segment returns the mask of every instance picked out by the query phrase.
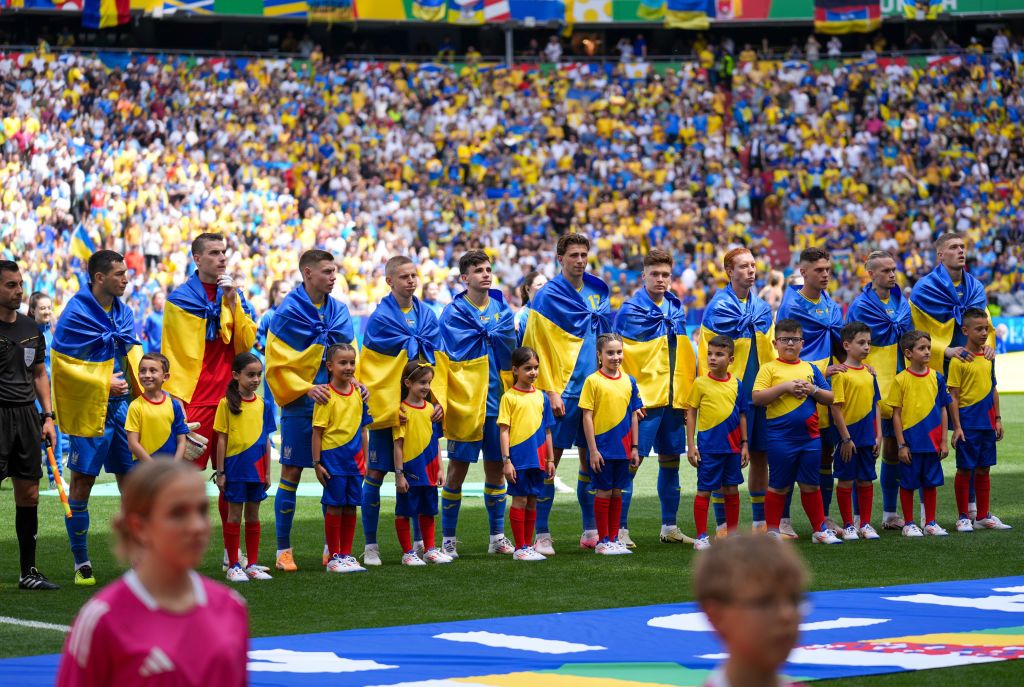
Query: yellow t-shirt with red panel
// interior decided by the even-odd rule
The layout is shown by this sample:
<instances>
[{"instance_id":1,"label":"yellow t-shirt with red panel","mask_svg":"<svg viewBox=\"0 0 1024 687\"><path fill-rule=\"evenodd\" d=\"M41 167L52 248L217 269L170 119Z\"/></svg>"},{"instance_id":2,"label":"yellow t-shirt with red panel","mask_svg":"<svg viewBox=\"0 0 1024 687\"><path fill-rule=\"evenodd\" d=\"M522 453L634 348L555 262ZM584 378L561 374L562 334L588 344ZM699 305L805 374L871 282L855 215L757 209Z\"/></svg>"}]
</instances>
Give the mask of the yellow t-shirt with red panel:
<instances>
[{"instance_id":1,"label":"yellow t-shirt with red panel","mask_svg":"<svg viewBox=\"0 0 1024 687\"><path fill-rule=\"evenodd\" d=\"M643 406L635 379L621 371L614 377L607 375L601 369L585 378L579 402L580 409L593 411L593 419L596 448L605 459L629 459L632 445L632 421L635 411Z\"/></svg>"},{"instance_id":2,"label":"yellow t-shirt with red panel","mask_svg":"<svg viewBox=\"0 0 1024 687\"><path fill-rule=\"evenodd\" d=\"M241 411L238 415L231 412L226 398L221 399L217 407L214 422L214 430L227 436L224 465L225 478L227 482L249 482L266 483L268 477L264 458L269 447L268 436L276 430L276 424L271 406L266 403L256 394L251 400L241 400Z\"/></svg>"},{"instance_id":3,"label":"yellow t-shirt with red panel","mask_svg":"<svg viewBox=\"0 0 1024 687\"><path fill-rule=\"evenodd\" d=\"M878 409L878 403L881 399L879 386L875 377L865 366L855 367L847 365L847 371L833 375L831 381L834 398L833 404L842 404L842 412L850 437L857 448L874 446L876 439L876 420Z\"/></svg>"},{"instance_id":4,"label":"yellow t-shirt with red panel","mask_svg":"<svg viewBox=\"0 0 1024 687\"><path fill-rule=\"evenodd\" d=\"M363 444L363 427L372 423L368 407L354 385L350 385L349 393L344 393L329 384L330 398L326 404L315 404L313 411L312 427L323 429L320 458L324 467L330 475L365 475L366 467L366 448Z\"/></svg>"},{"instance_id":5,"label":"yellow t-shirt with red panel","mask_svg":"<svg viewBox=\"0 0 1024 687\"><path fill-rule=\"evenodd\" d=\"M403 470L410 487L432 487L437 485L440 472L439 438L441 434L440 425L430 420L435 408L425 400L419 407L403 400L401 404L407 419L406 423L392 428L393 440L403 439Z\"/></svg>"},{"instance_id":6,"label":"yellow t-shirt with red panel","mask_svg":"<svg viewBox=\"0 0 1024 687\"><path fill-rule=\"evenodd\" d=\"M933 369L929 368L923 373L915 373L909 368L898 373L884 402L894 409L900 408L904 439L911 453L938 453L942 436L942 411L951 401L948 394L944 377Z\"/></svg>"},{"instance_id":7,"label":"yellow t-shirt with red panel","mask_svg":"<svg viewBox=\"0 0 1024 687\"><path fill-rule=\"evenodd\" d=\"M501 397L497 425L509 427L509 457L516 470L537 469L545 470L548 458L547 451L547 432L555 423L549 400L546 394L534 388L526 392L512 386Z\"/></svg>"},{"instance_id":8,"label":"yellow t-shirt with red panel","mask_svg":"<svg viewBox=\"0 0 1024 687\"><path fill-rule=\"evenodd\" d=\"M152 401L142 395L133 400L129 406L125 422L125 431L139 433L139 441L145 451L152 457L159 455L173 456L176 450L178 437L189 433L180 403L164 392L160 402Z\"/></svg>"}]
</instances>

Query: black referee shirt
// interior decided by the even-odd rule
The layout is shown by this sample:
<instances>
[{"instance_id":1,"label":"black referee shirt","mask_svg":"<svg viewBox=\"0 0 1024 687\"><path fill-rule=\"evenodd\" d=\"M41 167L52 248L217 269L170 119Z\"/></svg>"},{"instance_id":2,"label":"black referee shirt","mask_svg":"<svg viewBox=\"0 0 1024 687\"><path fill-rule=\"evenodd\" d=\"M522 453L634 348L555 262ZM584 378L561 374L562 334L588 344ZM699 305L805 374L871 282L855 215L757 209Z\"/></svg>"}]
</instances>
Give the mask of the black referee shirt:
<instances>
[{"instance_id":1,"label":"black referee shirt","mask_svg":"<svg viewBox=\"0 0 1024 687\"><path fill-rule=\"evenodd\" d=\"M35 402L36 396L33 380L33 366L44 363L45 351L45 341L38 324L32 319L19 313L13 323L0 321L0 406L28 405Z\"/></svg>"}]
</instances>

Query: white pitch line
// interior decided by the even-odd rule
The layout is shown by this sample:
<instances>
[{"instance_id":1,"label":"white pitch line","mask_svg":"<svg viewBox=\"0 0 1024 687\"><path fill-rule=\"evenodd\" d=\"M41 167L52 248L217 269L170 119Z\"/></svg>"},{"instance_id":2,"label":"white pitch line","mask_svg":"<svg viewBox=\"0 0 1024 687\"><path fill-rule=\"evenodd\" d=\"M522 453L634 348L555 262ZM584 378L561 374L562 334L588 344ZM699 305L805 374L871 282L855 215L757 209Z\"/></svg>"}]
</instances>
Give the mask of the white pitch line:
<instances>
[{"instance_id":1,"label":"white pitch line","mask_svg":"<svg viewBox=\"0 0 1024 687\"><path fill-rule=\"evenodd\" d=\"M0 616L0 623L13 625L37 629L51 630L66 633L70 631L71 627L66 625L56 624L30 620L26 620L5 616Z\"/></svg>"}]
</instances>

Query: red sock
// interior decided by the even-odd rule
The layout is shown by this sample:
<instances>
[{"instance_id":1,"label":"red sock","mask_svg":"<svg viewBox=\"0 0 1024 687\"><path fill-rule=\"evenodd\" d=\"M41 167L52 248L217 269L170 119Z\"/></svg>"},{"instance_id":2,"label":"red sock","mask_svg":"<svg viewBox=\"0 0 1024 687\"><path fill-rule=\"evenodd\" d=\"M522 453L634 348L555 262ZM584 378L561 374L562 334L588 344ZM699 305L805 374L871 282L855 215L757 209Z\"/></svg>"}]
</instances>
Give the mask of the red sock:
<instances>
[{"instance_id":1,"label":"red sock","mask_svg":"<svg viewBox=\"0 0 1024 687\"><path fill-rule=\"evenodd\" d=\"M247 561L250 566L258 564L259 549L260 543L260 521L250 523L247 521L245 525L245 536Z\"/></svg>"},{"instance_id":2,"label":"red sock","mask_svg":"<svg viewBox=\"0 0 1024 687\"><path fill-rule=\"evenodd\" d=\"M782 513L785 507L786 495L777 493L768 489L765 494L764 509L767 529L770 531L776 531L779 529Z\"/></svg>"},{"instance_id":3,"label":"red sock","mask_svg":"<svg viewBox=\"0 0 1024 687\"><path fill-rule=\"evenodd\" d=\"M958 470L956 473L954 481L954 490L957 508L960 516L967 517L969 498L970 473ZM975 483L976 497L977 495L977 476L975 476ZM979 514L981 513L979 508Z\"/></svg>"},{"instance_id":4,"label":"red sock","mask_svg":"<svg viewBox=\"0 0 1024 687\"><path fill-rule=\"evenodd\" d=\"M233 566L239 562L240 526L240 522L233 522L225 521L222 526L224 542L224 546L227 553L229 566Z\"/></svg>"},{"instance_id":5,"label":"red sock","mask_svg":"<svg viewBox=\"0 0 1024 687\"><path fill-rule=\"evenodd\" d=\"M697 538L704 537L707 533L707 524L708 512L710 504L710 498L707 496L696 495L694 500L693 511Z\"/></svg>"},{"instance_id":6,"label":"red sock","mask_svg":"<svg viewBox=\"0 0 1024 687\"><path fill-rule=\"evenodd\" d=\"M514 543L517 549L523 548L528 545L525 532L525 520L526 518L525 509L512 507L509 512L509 519L513 535Z\"/></svg>"},{"instance_id":7,"label":"red sock","mask_svg":"<svg viewBox=\"0 0 1024 687\"><path fill-rule=\"evenodd\" d=\"M981 519L987 518L991 515L990 510L991 477L989 472L975 472L974 477L976 498L977 512Z\"/></svg>"},{"instance_id":8,"label":"red sock","mask_svg":"<svg viewBox=\"0 0 1024 687\"><path fill-rule=\"evenodd\" d=\"M900 501L904 516L905 524L909 525L915 521L914 514L914 491L906 488L900 487Z\"/></svg>"},{"instance_id":9,"label":"red sock","mask_svg":"<svg viewBox=\"0 0 1024 687\"><path fill-rule=\"evenodd\" d=\"M936 518L937 496L937 489L934 487L925 487L923 490L923 495L922 499L925 510L925 522L928 523L934 522Z\"/></svg>"},{"instance_id":10,"label":"red sock","mask_svg":"<svg viewBox=\"0 0 1024 687\"><path fill-rule=\"evenodd\" d=\"M861 527L870 523L872 515L873 495L873 483L857 484L857 492L860 515Z\"/></svg>"},{"instance_id":11,"label":"red sock","mask_svg":"<svg viewBox=\"0 0 1024 687\"><path fill-rule=\"evenodd\" d=\"M611 505L611 499L606 497L595 497L594 502L594 509L597 528L600 542L609 539L609 513Z\"/></svg>"},{"instance_id":12,"label":"red sock","mask_svg":"<svg viewBox=\"0 0 1024 687\"><path fill-rule=\"evenodd\" d=\"M738 527L740 504L740 497L738 493L728 493L724 495L727 530L731 533L736 531Z\"/></svg>"},{"instance_id":13,"label":"red sock","mask_svg":"<svg viewBox=\"0 0 1024 687\"><path fill-rule=\"evenodd\" d=\"M395 522L396 531L399 542L402 549L403 553L411 553L413 550L409 519L405 517L396 517Z\"/></svg>"},{"instance_id":14,"label":"red sock","mask_svg":"<svg viewBox=\"0 0 1024 687\"><path fill-rule=\"evenodd\" d=\"M528 508L525 511L524 534L524 541L528 547L532 544L534 534L537 512L535 508Z\"/></svg>"},{"instance_id":15,"label":"red sock","mask_svg":"<svg viewBox=\"0 0 1024 687\"><path fill-rule=\"evenodd\" d=\"M351 556L357 517L355 512L343 513L340 517L340 526L339 553L343 556Z\"/></svg>"},{"instance_id":16,"label":"red sock","mask_svg":"<svg viewBox=\"0 0 1024 687\"><path fill-rule=\"evenodd\" d=\"M435 520L434 516L428 515L419 515L419 522L424 544L424 550L429 550L436 547L435 534Z\"/></svg>"},{"instance_id":17,"label":"red sock","mask_svg":"<svg viewBox=\"0 0 1024 687\"><path fill-rule=\"evenodd\" d=\"M329 555L333 556L340 553L341 549L341 540L342 516L338 515L332 515L328 513L325 516L324 526L325 530L325 538L328 549Z\"/></svg>"},{"instance_id":18,"label":"red sock","mask_svg":"<svg viewBox=\"0 0 1024 687\"><path fill-rule=\"evenodd\" d=\"M853 487L837 487L836 492L837 503L839 508L844 527L848 526L853 524L852 499Z\"/></svg>"},{"instance_id":19,"label":"red sock","mask_svg":"<svg viewBox=\"0 0 1024 687\"><path fill-rule=\"evenodd\" d=\"M226 522L228 518L228 512L229 506L226 500L223 492L220 491L218 501L218 509L221 521L222 524Z\"/></svg>"},{"instance_id":20,"label":"red sock","mask_svg":"<svg viewBox=\"0 0 1024 687\"><path fill-rule=\"evenodd\" d=\"M820 490L805 492L801 489L801 502L804 510L815 532L820 531L825 519L822 499Z\"/></svg>"},{"instance_id":21,"label":"red sock","mask_svg":"<svg viewBox=\"0 0 1024 687\"><path fill-rule=\"evenodd\" d=\"M619 532L622 510L622 496L620 495L611 497L608 518L609 539L613 541L616 540Z\"/></svg>"}]
</instances>

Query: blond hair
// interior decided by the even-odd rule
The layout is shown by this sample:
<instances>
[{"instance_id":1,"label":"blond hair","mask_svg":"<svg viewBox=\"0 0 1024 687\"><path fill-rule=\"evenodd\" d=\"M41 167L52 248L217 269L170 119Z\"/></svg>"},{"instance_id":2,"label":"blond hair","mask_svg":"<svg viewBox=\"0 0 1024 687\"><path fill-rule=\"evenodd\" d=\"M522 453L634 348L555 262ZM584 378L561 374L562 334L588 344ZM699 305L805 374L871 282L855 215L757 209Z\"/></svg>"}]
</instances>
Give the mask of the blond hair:
<instances>
[{"instance_id":1,"label":"blond hair","mask_svg":"<svg viewBox=\"0 0 1024 687\"><path fill-rule=\"evenodd\" d=\"M125 479L122 486L121 506L112 523L116 539L115 544L115 553L122 562L129 563L142 544L135 539L129 520L134 516L146 518L150 515L159 493L179 476L189 475L195 478L199 475L194 466L180 461L154 460L139 465L132 470Z\"/></svg>"},{"instance_id":2,"label":"blond hair","mask_svg":"<svg viewBox=\"0 0 1024 687\"><path fill-rule=\"evenodd\" d=\"M808 575L805 565L789 545L767 536L759 535L729 536L726 540L717 543L699 556L694 569L693 578L694 592L698 603L731 601L738 590L748 585L751 580L759 580L759 584L770 589L787 588L804 589L808 581Z\"/></svg>"}]
</instances>

